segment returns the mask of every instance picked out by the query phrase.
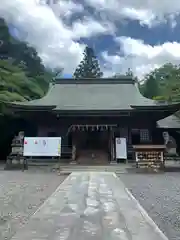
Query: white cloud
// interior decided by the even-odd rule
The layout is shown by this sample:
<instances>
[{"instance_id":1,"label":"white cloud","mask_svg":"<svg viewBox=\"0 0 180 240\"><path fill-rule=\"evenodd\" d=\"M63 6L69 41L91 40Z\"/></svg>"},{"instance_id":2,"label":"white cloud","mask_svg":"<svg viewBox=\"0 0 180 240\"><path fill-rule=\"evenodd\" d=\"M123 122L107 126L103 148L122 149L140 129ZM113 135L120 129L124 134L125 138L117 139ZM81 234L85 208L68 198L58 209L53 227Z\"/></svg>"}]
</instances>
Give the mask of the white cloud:
<instances>
[{"instance_id":1,"label":"white cloud","mask_svg":"<svg viewBox=\"0 0 180 240\"><path fill-rule=\"evenodd\" d=\"M121 15L129 19L133 20L137 20L142 24L150 26L154 23L154 19L156 18L155 14L149 10L140 9L138 10L134 8L132 8L124 7L123 9L122 7Z\"/></svg>"},{"instance_id":2,"label":"white cloud","mask_svg":"<svg viewBox=\"0 0 180 240\"><path fill-rule=\"evenodd\" d=\"M157 45L153 46L145 44L142 40L137 39L133 39L129 37L119 37L115 39L119 45L121 51L123 55L121 58L119 54L115 55L110 55L106 52L102 53L103 59L109 63L109 69L111 65L112 72L126 72L128 68L131 68L135 74L141 78L145 74L156 68L161 66L166 63L170 62L176 64L180 64L180 43L174 42L167 42L161 45Z\"/></svg>"},{"instance_id":3,"label":"white cloud","mask_svg":"<svg viewBox=\"0 0 180 240\"><path fill-rule=\"evenodd\" d=\"M175 18L180 12L180 1L178 0L170 0L172 1L166 0L161 1L153 0L110 0L112 1L106 0L85 0L85 2L96 9L96 11L100 12L103 14L103 18L112 19L116 20L121 17L123 18L124 17L135 20L139 20L141 24L144 24L150 26L161 22L170 21L172 22L172 26L175 26L176 22L175 23Z\"/></svg>"},{"instance_id":4,"label":"white cloud","mask_svg":"<svg viewBox=\"0 0 180 240\"><path fill-rule=\"evenodd\" d=\"M123 57L118 56L120 55L108 55L108 52L106 51L104 52L102 52L102 56L103 58L106 62L106 66L109 66L110 63L113 63L113 65L118 65L118 67L121 62L122 62L123 58Z\"/></svg>"},{"instance_id":5,"label":"white cloud","mask_svg":"<svg viewBox=\"0 0 180 240\"><path fill-rule=\"evenodd\" d=\"M24 32L25 40L33 46L35 46L39 54L42 58L45 64L52 67L63 67L67 70L73 70L76 66L80 60L82 56L83 46L76 42L72 40L72 31L64 25L62 20L56 17L51 9L45 5L39 5L36 1L30 0L23 1L21 0L1 0L0 9L0 15L4 17L7 22L11 22L20 29Z\"/></svg>"},{"instance_id":6,"label":"white cloud","mask_svg":"<svg viewBox=\"0 0 180 240\"><path fill-rule=\"evenodd\" d=\"M116 30L115 25L117 20L119 29L123 19L127 18L132 20L136 19L142 24L150 26L169 19L174 27L176 24L176 17L180 11L180 0L163 0L163 5L160 1L154 0L88 0L83 0L92 6L101 16L100 20L92 14L88 13L82 1L64 0L58 1L54 4L50 4L52 9L45 4L46 0L1 0L0 9L0 16L3 16L8 23L13 23L20 31L20 36L36 48L39 54L42 58L45 64L50 67L63 67L65 71L69 73L74 71L81 59L84 46L77 41L82 37L91 40L91 36L96 36L108 34L112 35L119 46L119 51L114 55L105 50L102 54L103 61L102 68L106 75L112 75L112 73L126 72L129 67L140 77L151 70L167 62L180 63L180 44L175 42L171 43L167 42L161 45L151 46L145 44L141 39L133 39L129 37L116 37ZM63 19L69 19L74 16L77 19L78 14L84 15L82 20L74 20L68 27Z\"/></svg>"},{"instance_id":7,"label":"white cloud","mask_svg":"<svg viewBox=\"0 0 180 240\"><path fill-rule=\"evenodd\" d=\"M60 17L64 16L65 18L69 18L74 13L78 13L83 12L84 8L82 4L75 3L71 1L63 0L59 1L49 1L49 5L53 10L53 12L57 15L55 16L60 16Z\"/></svg>"},{"instance_id":8,"label":"white cloud","mask_svg":"<svg viewBox=\"0 0 180 240\"><path fill-rule=\"evenodd\" d=\"M108 25L102 23L94 20L95 19L89 18L84 18L84 20L82 21L76 21L73 25L72 30L73 36L72 36L74 39L78 39L82 37L87 37L96 36L108 33L113 33L114 31L114 26L110 24Z\"/></svg>"},{"instance_id":9,"label":"white cloud","mask_svg":"<svg viewBox=\"0 0 180 240\"><path fill-rule=\"evenodd\" d=\"M72 27L66 26L63 20L65 13L74 14L83 10L82 4L77 5L69 0L68 2L62 1L57 3L59 7L58 12L59 18L54 13L51 8L41 2L41 5L38 0L1 0L0 9L0 15L9 23L13 23L13 25L20 29L20 35L24 37L22 38L35 47L42 58L46 66L53 67L63 67L65 71L72 72L80 61L82 57L82 53L84 48L84 45L77 42L80 37L90 37L96 35L100 33L102 34L113 30L108 26L100 23L96 21L92 18L87 18L82 21L78 21L73 22Z\"/></svg>"}]
</instances>

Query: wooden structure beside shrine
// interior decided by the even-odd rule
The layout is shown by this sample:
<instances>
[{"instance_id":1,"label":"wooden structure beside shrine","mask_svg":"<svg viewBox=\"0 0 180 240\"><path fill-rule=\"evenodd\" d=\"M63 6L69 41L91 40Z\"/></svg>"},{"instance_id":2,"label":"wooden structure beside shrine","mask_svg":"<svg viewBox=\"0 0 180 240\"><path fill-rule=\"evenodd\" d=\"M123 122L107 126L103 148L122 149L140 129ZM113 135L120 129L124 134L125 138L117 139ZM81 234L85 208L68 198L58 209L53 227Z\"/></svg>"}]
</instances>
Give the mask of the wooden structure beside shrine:
<instances>
[{"instance_id":1,"label":"wooden structure beside shrine","mask_svg":"<svg viewBox=\"0 0 180 240\"><path fill-rule=\"evenodd\" d=\"M133 145L144 144L163 144L163 137L158 135L156 125L157 121L167 117L180 109L180 104L167 104L151 100L146 98L141 95L135 81L131 78L126 76L120 79L103 78L101 79L57 79L55 83L51 85L49 91L43 98L25 102L19 102L7 103L8 108L16 115L27 120L30 124L34 124L37 132L33 134L27 133L26 129L22 129L26 136L62 136L62 158L68 157L78 161L81 163L86 160L91 161L98 158L99 163L105 161L112 161L115 157L115 137L125 137L127 141L128 158L132 158L133 152Z\"/></svg>"}]
</instances>

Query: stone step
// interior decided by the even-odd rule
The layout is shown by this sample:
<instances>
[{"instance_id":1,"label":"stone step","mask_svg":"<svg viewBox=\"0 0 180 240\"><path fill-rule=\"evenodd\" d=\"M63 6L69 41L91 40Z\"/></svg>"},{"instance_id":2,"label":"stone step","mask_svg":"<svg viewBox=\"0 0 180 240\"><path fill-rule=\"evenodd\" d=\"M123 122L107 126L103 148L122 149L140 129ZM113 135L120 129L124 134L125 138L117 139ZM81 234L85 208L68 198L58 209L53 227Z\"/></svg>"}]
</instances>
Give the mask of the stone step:
<instances>
[{"instance_id":1,"label":"stone step","mask_svg":"<svg viewBox=\"0 0 180 240\"><path fill-rule=\"evenodd\" d=\"M58 166L62 169L83 169L81 170L90 169L98 169L96 170L101 169L121 169L125 167L123 166L117 166L119 165L115 166L87 166L89 165L85 166L77 166L73 165L72 167L72 165L68 166L60 166L62 165Z\"/></svg>"},{"instance_id":2,"label":"stone step","mask_svg":"<svg viewBox=\"0 0 180 240\"><path fill-rule=\"evenodd\" d=\"M80 165L65 165L67 166L61 165L59 166L60 168L61 173L65 173L78 172L109 172L115 172L120 173L125 172L128 165L123 165L115 164L117 165L112 165L98 166L94 166L88 165L84 166Z\"/></svg>"},{"instance_id":3,"label":"stone step","mask_svg":"<svg viewBox=\"0 0 180 240\"><path fill-rule=\"evenodd\" d=\"M60 167L60 169L67 170L65 169L69 170L67 169L79 170L94 169L98 171L102 169L114 170L121 169L123 169L119 167L115 168L102 167L102 168L91 167L81 168L67 167L63 168L65 167Z\"/></svg>"},{"instance_id":4,"label":"stone step","mask_svg":"<svg viewBox=\"0 0 180 240\"><path fill-rule=\"evenodd\" d=\"M165 158L165 161L180 161L180 156L165 156L164 160Z\"/></svg>"},{"instance_id":5,"label":"stone step","mask_svg":"<svg viewBox=\"0 0 180 240\"><path fill-rule=\"evenodd\" d=\"M81 173L88 172L113 172L117 174L118 176L118 174L122 174L127 173L127 170L123 169L120 171L121 170L117 171L104 171L106 170L102 171L104 170L99 171L97 170L93 170L79 171L75 171L71 170L73 171L67 170L60 171L60 174L66 175L70 174L74 172L83 172Z\"/></svg>"},{"instance_id":6,"label":"stone step","mask_svg":"<svg viewBox=\"0 0 180 240\"><path fill-rule=\"evenodd\" d=\"M94 166L96 167L91 166L81 167L71 167L73 166L69 167L64 167L60 166L61 169L78 169L82 170L91 169L98 169L96 170L103 169L112 169L112 170L117 169L121 169L124 167L105 167L107 166L98 167Z\"/></svg>"}]
</instances>

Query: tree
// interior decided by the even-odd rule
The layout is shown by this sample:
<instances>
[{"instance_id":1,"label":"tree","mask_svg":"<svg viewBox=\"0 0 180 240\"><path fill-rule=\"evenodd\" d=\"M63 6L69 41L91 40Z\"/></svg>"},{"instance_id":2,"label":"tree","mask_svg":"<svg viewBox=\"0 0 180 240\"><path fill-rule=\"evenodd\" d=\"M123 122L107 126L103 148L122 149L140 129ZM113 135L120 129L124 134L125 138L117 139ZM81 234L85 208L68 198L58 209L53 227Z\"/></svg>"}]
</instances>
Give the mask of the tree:
<instances>
[{"instance_id":1,"label":"tree","mask_svg":"<svg viewBox=\"0 0 180 240\"><path fill-rule=\"evenodd\" d=\"M168 64L166 64L160 68L159 67L159 72L161 72L161 77L159 82L159 86L161 91L161 95L169 102L180 102L180 66L178 65L174 65L170 63Z\"/></svg>"},{"instance_id":2,"label":"tree","mask_svg":"<svg viewBox=\"0 0 180 240\"><path fill-rule=\"evenodd\" d=\"M31 79L26 76L25 72L23 72L21 68L18 67L13 65L12 61L8 60L0 60L0 100L3 101L23 101L38 98L44 95L43 89L37 84L35 79Z\"/></svg>"},{"instance_id":3,"label":"tree","mask_svg":"<svg viewBox=\"0 0 180 240\"><path fill-rule=\"evenodd\" d=\"M78 66L75 71L73 75L75 79L92 78L100 78L104 75L103 74L100 70L100 67L97 59L92 48L86 47L83 54L84 55L83 59Z\"/></svg>"},{"instance_id":4,"label":"tree","mask_svg":"<svg viewBox=\"0 0 180 240\"><path fill-rule=\"evenodd\" d=\"M45 68L42 62L35 49L28 44L24 42L20 42L19 40L13 38L10 34L7 26L4 20L0 18L0 39L2 43L0 47L0 55L1 59L0 62L0 71L1 81L4 77L3 83L4 85L2 90L2 81L1 84L1 91L7 92L3 96L3 98L6 94L6 100L9 95L9 101L13 101L11 100L15 98L10 96L16 96L17 100L30 99L34 99L42 97L47 91L49 86L49 83L53 77L53 73ZM13 83L13 88L6 86L12 85ZM6 71L4 72L3 68L6 68ZM17 92L17 88L19 89ZM21 96L20 98L17 96Z\"/></svg>"},{"instance_id":5,"label":"tree","mask_svg":"<svg viewBox=\"0 0 180 240\"><path fill-rule=\"evenodd\" d=\"M132 71L129 67L127 73L126 71L126 76L133 77L134 76Z\"/></svg>"},{"instance_id":6,"label":"tree","mask_svg":"<svg viewBox=\"0 0 180 240\"><path fill-rule=\"evenodd\" d=\"M180 102L180 65L174 65L170 63L166 64L165 64L159 68L157 68L150 72L144 79L144 84L143 84L141 89L143 90L142 93L145 96L149 96L161 100L159 99L164 100L170 102ZM146 81L150 79L151 78L150 84Z\"/></svg>"},{"instance_id":7,"label":"tree","mask_svg":"<svg viewBox=\"0 0 180 240\"><path fill-rule=\"evenodd\" d=\"M144 93L143 95L147 98L153 99L153 97L155 97L159 95L159 89L157 80L154 76L150 74L151 75L146 76L146 80L144 86Z\"/></svg>"},{"instance_id":8,"label":"tree","mask_svg":"<svg viewBox=\"0 0 180 240\"><path fill-rule=\"evenodd\" d=\"M27 44L18 42L19 43L14 44L14 48L18 49L18 51L13 51L15 52L11 53L13 58L15 59L14 63L15 65L22 64L24 65L24 70L28 76L33 77L41 74L45 72L46 71L44 66L42 63L42 62L35 49Z\"/></svg>"},{"instance_id":9,"label":"tree","mask_svg":"<svg viewBox=\"0 0 180 240\"><path fill-rule=\"evenodd\" d=\"M48 91L49 84L54 74L43 66L43 64L35 49L27 44L28 43L18 41L18 39L14 39L10 34L7 26L4 20L0 18L0 130L1 132L0 147L2 150L0 154L0 159L2 156L3 160L7 155L9 151L8 147L11 143L11 139L17 130L21 128L22 130L22 124L20 120L19 124L19 128L17 125L19 120L15 121L15 116L10 111L6 111L6 104L3 102L24 101L40 98Z\"/></svg>"},{"instance_id":10,"label":"tree","mask_svg":"<svg viewBox=\"0 0 180 240\"><path fill-rule=\"evenodd\" d=\"M4 20L1 17L0 19L0 59L6 59L12 56L9 55L10 52L12 52L12 47L11 45L12 39L10 35L7 27Z\"/></svg>"}]
</instances>

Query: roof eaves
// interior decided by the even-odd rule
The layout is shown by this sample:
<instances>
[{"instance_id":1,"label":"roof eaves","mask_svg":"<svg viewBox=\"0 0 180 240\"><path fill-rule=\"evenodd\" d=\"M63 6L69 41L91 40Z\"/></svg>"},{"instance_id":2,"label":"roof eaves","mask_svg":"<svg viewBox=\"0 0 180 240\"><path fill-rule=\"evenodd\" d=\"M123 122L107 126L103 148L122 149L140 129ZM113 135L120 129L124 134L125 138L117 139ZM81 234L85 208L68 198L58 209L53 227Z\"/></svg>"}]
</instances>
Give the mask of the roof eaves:
<instances>
[{"instance_id":1,"label":"roof eaves","mask_svg":"<svg viewBox=\"0 0 180 240\"><path fill-rule=\"evenodd\" d=\"M56 84L135 84L135 80L129 77L126 77L126 76L122 78L92 78L76 79L71 78L67 79L61 78L63 79L56 79L55 85Z\"/></svg>"},{"instance_id":2,"label":"roof eaves","mask_svg":"<svg viewBox=\"0 0 180 240\"><path fill-rule=\"evenodd\" d=\"M159 128L168 129L180 129L180 120L177 116L173 115L171 115L167 117L158 121L157 123L157 127Z\"/></svg>"},{"instance_id":3,"label":"roof eaves","mask_svg":"<svg viewBox=\"0 0 180 240\"><path fill-rule=\"evenodd\" d=\"M134 109L143 110L163 110L178 109L176 110L180 109L180 103L175 103L173 104L162 104L146 105L140 105L142 106L138 105L132 105L130 106Z\"/></svg>"},{"instance_id":4,"label":"roof eaves","mask_svg":"<svg viewBox=\"0 0 180 240\"><path fill-rule=\"evenodd\" d=\"M79 109L75 110L71 109L72 110L59 109L55 108L54 110L53 108L53 112L58 114L59 112L59 114L71 116L72 115L78 115L82 116L80 115L92 116L101 115L106 116L110 114L110 115L117 116L130 116L130 110L119 110L121 109L117 110L77 110Z\"/></svg>"},{"instance_id":5,"label":"roof eaves","mask_svg":"<svg viewBox=\"0 0 180 240\"><path fill-rule=\"evenodd\" d=\"M36 105L28 104L28 101L26 104L18 103L6 103L8 102L4 103L9 107L13 108L14 109L29 110L35 110L33 109L40 110L52 110L57 107L55 106L57 105Z\"/></svg>"}]
</instances>

